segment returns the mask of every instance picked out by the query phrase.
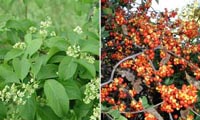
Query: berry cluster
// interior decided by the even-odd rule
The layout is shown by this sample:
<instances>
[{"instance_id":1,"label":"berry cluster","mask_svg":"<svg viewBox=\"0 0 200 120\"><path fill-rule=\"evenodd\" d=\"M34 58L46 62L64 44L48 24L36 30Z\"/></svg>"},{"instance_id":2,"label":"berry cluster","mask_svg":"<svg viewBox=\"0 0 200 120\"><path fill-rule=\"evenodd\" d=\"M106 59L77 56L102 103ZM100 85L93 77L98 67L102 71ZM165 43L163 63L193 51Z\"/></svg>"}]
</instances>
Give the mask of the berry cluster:
<instances>
[{"instance_id":1,"label":"berry cluster","mask_svg":"<svg viewBox=\"0 0 200 120\"><path fill-rule=\"evenodd\" d=\"M125 83L123 78L121 77L119 77L114 79L113 83L107 85L101 89L101 102L106 102L111 105L115 105L113 107L113 109L117 109L122 112L128 107L133 110L141 110L143 109L142 102L141 100L137 101L133 99L138 93L135 89L129 89L127 92L128 85L127 87L127 83ZM125 100L129 98L132 99L129 105L125 104ZM117 96L113 96L116 95L112 93L116 92L117 94Z\"/></svg>"},{"instance_id":2,"label":"berry cluster","mask_svg":"<svg viewBox=\"0 0 200 120\"><path fill-rule=\"evenodd\" d=\"M169 63L168 65L162 65L160 66L158 71L156 71L156 74L160 76L162 78L167 77L171 77L169 76L173 75L174 71L172 68L172 66L170 62Z\"/></svg>"},{"instance_id":3,"label":"berry cluster","mask_svg":"<svg viewBox=\"0 0 200 120\"><path fill-rule=\"evenodd\" d=\"M194 21L186 21L184 24L183 30L182 31L187 37L191 39L192 38L194 38L198 36L198 27L199 27L197 23Z\"/></svg>"},{"instance_id":4,"label":"berry cluster","mask_svg":"<svg viewBox=\"0 0 200 120\"><path fill-rule=\"evenodd\" d=\"M169 86L163 85L161 85L157 87L157 89L161 94L161 96L164 102L161 106L161 110L166 112L170 113L174 111L174 109L179 110L184 107L185 108L186 108L193 105L193 103L197 102L197 90L195 86L190 85L188 86L184 85L183 84L182 89L179 89L174 86L174 84Z\"/></svg>"},{"instance_id":5,"label":"berry cluster","mask_svg":"<svg viewBox=\"0 0 200 120\"><path fill-rule=\"evenodd\" d=\"M118 25L122 25L127 23L126 22L124 15L125 15L124 12L126 12L121 10L121 9L117 10L116 11L115 16L115 20Z\"/></svg>"},{"instance_id":6,"label":"berry cluster","mask_svg":"<svg viewBox=\"0 0 200 120\"><path fill-rule=\"evenodd\" d=\"M157 120L157 119L153 114L149 113L145 113L145 119L143 120Z\"/></svg>"},{"instance_id":7,"label":"berry cluster","mask_svg":"<svg viewBox=\"0 0 200 120\"><path fill-rule=\"evenodd\" d=\"M101 55L102 76L105 81L109 79L114 65L119 62L121 63L115 72L114 79L108 84L101 88L101 102L106 106L112 106L113 109L116 109L123 113L127 118L132 118L137 117L137 114L131 114L132 111L136 111L144 109L144 107L141 100L139 100L140 96L146 95L149 103L153 105L163 101L160 109L164 112L172 113L175 110L179 112L181 108L186 108L189 106L193 106L197 101L197 88L191 83L187 83L188 81L186 77L180 74L187 72L196 80L200 80L200 54L200 46L198 38L199 36L199 23L194 20L184 20L177 16L178 11L176 10L169 11L166 9L162 12L156 11L151 7L152 3L152 0L142 0L144 3L136 3L136 1L128 0L119 0L117 1L101 0L102 10L102 17L101 23L103 30L107 32L107 35L102 34L102 57ZM152 113L146 113L142 115L145 120L154 120L157 118L151 114ZM168 77L177 81L168 86L166 86ZM119 72L122 71L128 71L131 75L127 75ZM131 59L126 58L138 54ZM139 84L133 80L140 80ZM161 93L161 98L156 100ZM131 76L135 77L131 79L127 78ZM183 87L180 89L174 86ZM137 89L138 86L143 87ZM168 116L163 118L168 119ZM184 84L191 84L187 86ZM177 119L180 117L178 114Z\"/></svg>"}]
</instances>

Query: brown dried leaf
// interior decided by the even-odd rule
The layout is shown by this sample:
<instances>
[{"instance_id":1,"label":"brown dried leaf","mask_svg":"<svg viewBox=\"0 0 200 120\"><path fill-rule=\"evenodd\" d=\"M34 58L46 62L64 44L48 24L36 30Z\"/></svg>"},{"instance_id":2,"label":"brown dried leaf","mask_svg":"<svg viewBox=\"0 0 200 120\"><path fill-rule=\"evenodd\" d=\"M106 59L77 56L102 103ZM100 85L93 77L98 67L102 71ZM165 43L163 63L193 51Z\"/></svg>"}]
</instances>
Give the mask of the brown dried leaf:
<instances>
[{"instance_id":1,"label":"brown dried leaf","mask_svg":"<svg viewBox=\"0 0 200 120\"><path fill-rule=\"evenodd\" d=\"M167 53L166 52L167 56L161 60L161 64L164 65L170 60L171 55Z\"/></svg>"},{"instance_id":2,"label":"brown dried leaf","mask_svg":"<svg viewBox=\"0 0 200 120\"><path fill-rule=\"evenodd\" d=\"M196 86L199 91L200 89L200 81L197 81L194 77L190 76L185 70L186 79L190 84L195 86L195 88Z\"/></svg>"},{"instance_id":3,"label":"brown dried leaf","mask_svg":"<svg viewBox=\"0 0 200 120\"><path fill-rule=\"evenodd\" d=\"M127 25L126 27L126 25L122 25L121 27L124 34L127 35L128 35Z\"/></svg>"},{"instance_id":4,"label":"brown dried leaf","mask_svg":"<svg viewBox=\"0 0 200 120\"><path fill-rule=\"evenodd\" d=\"M134 81L135 79L135 75L129 71L125 70L119 70L118 73L123 77L127 77L125 78L129 81Z\"/></svg>"},{"instance_id":5,"label":"brown dried leaf","mask_svg":"<svg viewBox=\"0 0 200 120\"><path fill-rule=\"evenodd\" d=\"M134 81L132 81L133 88L139 93L143 90L143 87L141 86L142 80L139 78Z\"/></svg>"},{"instance_id":6,"label":"brown dried leaf","mask_svg":"<svg viewBox=\"0 0 200 120\"><path fill-rule=\"evenodd\" d=\"M140 78L136 79L135 78L134 72L133 74L132 72L125 70L118 70L118 75L119 73L122 77L126 77L127 80L130 81L133 86L133 87L138 93L142 91L143 89L144 88L140 85L142 82L142 80Z\"/></svg>"},{"instance_id":7,"label":"brown dried leaf","mask_svg":"<svg viewBox=\"0 0 200 120\"><path fill-rule=\"evenodd\" d=\"M155 108L151 108L147 109L147 112L151 113L153 115L159 120L165 120L163 118L158 112Z\"/></svg>"},{"instance_id":8,"label":"brown dried leaf","mask_svg":"<svg viewBox=\"0 0 200 120\"><path fill-rule=\"evenodd\" d=\"M186 119L188 114L189 114L189 110L190 111L188 107L187 109L183 110L180 111L180 115L182 119Z\"/></svg>"}]
</instances>

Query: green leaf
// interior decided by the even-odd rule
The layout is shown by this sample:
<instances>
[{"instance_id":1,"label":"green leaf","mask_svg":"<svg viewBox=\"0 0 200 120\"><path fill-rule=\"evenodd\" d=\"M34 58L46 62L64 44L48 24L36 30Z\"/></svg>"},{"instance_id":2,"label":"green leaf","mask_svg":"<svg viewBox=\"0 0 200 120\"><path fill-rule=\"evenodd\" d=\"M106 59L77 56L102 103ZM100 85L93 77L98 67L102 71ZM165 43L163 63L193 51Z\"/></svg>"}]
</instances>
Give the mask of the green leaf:
<instances>
[{"instance_id":1,"label":"green leaf","mask_svg":"<svg viewBox=\"0 0 200 120\"><path fill-rule=\"evenodd\" d=\"M4 60L5 58L6 53L9 52L10 49L8 48L0 48L0 60Z\"/></svg>"},{"instance_id":2,"label":"green leaf","mask_svg":"<svg viewBox=\"0 0 200 120\"><path fill-rule=\"evenodd\" d=\"M34 64L33 62L31 65L31 70L34 75L37 76L37 75L40 70L44 60L45 60L45 56L41 56L37 58Z\"/></svg>"},{"instance_id":3,"label":"green leaf","mask_svg":"<svg viewBox=\"0 0 200 120\"><path fill-rule=\"evenodd\" d=\"M200 120L200 116L198 116L193 120Z\"/></svg>"},{"instance_id":4,"label":"green leaf","mask_svg":"<svg viewBox=\"0 0 200 120\"><path fill-rule=\"evenodd\" d=\"M56 55L52 57L48 62L49 63L60 63L63 59L65 56L61 55Z\"/></svg>"},{"instance_id":5,"label":"green leaf","mask_svg":"<svg viewBox=\"0 0 200 120\"><path fill-rule=\"evenodd\" d=\"M38 107L37 111L42 120L61 120L53 111L50 107L46 106L41 107L43 106L38 106Z\"/></svg>"},{"instance_id":6,"label":"green leaf","mask_svg":"<svg viewBox=\"0 0 200 120\"><path fill-rule=\"evenodd\" d=\"M47 56L46 62L48 62L49 59L58 52L59 52L59 49L55 47L54 47L50 48L50 49Z\"/></svg>"},{"instance_id":7,"label":"green leaf","mask_svg":"<svg viewBox=\"0 0 200 120\"><path fill-rule=\"evenodd\" d=\"M87 115L92 107L93 107L93 103L92 102L88 104L83 103L85 102L80 101L76 101L76 104L74 108L74 111L79 118L81 120L82 120L82 117L88 116Z\"/></svg>"},{"instance_id":8,"label":"green leaf","mask_svg":"<svg viewBox=\"0 0 200 120\"><path fill-rule=\"evenodd\" d=\"M81 51L85 52L89 52L96 55L99 55L99 45L90 44L86 44L86 45L82 47Z\"/></svg>"},{"instance_id":9,"label":"green leaf","mask_svg":"<svg viewBox=\"0 0 200 120\"><path fill-rule=\"evenodd\" d=\"M22 19L24 20L19 20L20 26L21 24L20 28L22 28L23 32L26 32L31 26L35 26L35 22L34 24L31 20L27 19Z\"/></svg>"},{"instance_id":10,"label":"green leaf","mask_svg":"<svg viewBox=\"0 0 200 120\"><path fill-rule=\"evenodd\" d=\"M42 7L45 2L45 0L35 0L35 1L39 8L43 8Z\"/></svg>"},{"instance_id":11,"label":"green leaf","mask_svg":"<svg viewBox=\"0 0 200 120\"><path fill-rule=\"evenodd\" d=\"M24 105L19 106L19 113L21 117L25 120L34 120L36 112L36 102L34 98L35 97L30 97L32 98L27 99L26 104Z\"/></svg>"},{"instance_id":12,"label":"green leaf","mask_svg":"<svg viewBox=\"0 0 200 120\"><path fill-rule=\"evenodd\" d=\"M85 32L84 32L88 37L93 39L94 40L100 41L99 40L99 36L93 32L87 31ZM88 25L88 27L89 27L89 26Z\"/></svg>"},{"instance_id":13,"label":"green leaf","mask_svg":"<svg viewBox=\"0 0 200 120\"><path fill-rule=\"evenodd\" d=\"M95 69L96 69L98 73L99 71L99 63L100 61L99 60L95 60L94 66L95 64Z\"/></svg>"},{"instance_id":14,"label":"green leaf","mask_svg":"<svg viewBox=\"0 0 200 120\"><path fill-rule=\"evenodd\" d=\"M10 31L7 31L7 39L11 42L9 43L14 44L20 41L20 39L18 35L18 32L14 30Z\"/></svg>"},{"instance_id":15,"label":"green leaf","mask_svg":"<svg viewBox=\"0 0 200 120\"><path fill-rule=\"evenodd\" d=\"M88 70L88 72L93 76L91 77L95 77L96 76L96 72L95 67L94 65L87 62L86 60L82 59L78 59L75 61L86 69Z\"/></svg>"},{"instance_id":16,"label":"green leaf","mask_svg":"<svg viewBox=\"0 0 200 120\"><path fill-rule=\"evenodd\" d=\"M31 65L29 61L25 58L24 58L21 60L20 60L17 58L16 57L13 61L13 66L15 71L18 76L18 78L20 78L22 80L26 77L29 71Z\"/></svg>"},{"instance_id":17,"label":"green leaf","mask_svg":"<svg viewBox=\"0 0 200 120\"><path fill-rule=\"evenodd\" d=\"M22 20L8 20L6 23L6 27L8 28L12 28L16 30L19 30L25 32L29 29L28 28L34 25L30 20L26 19Z\"/></svg>"},{"instance_id":18,"label":"green leaf","mask_svg":"<svg viewBox=\"0 0 200 120\"><path fill-rule=\"evenodd\" d=\"M143 107L146 108L148 108L150 105L149 106L148 101L146 97L147 96L142 96L141 98Z\"/></svg>"},{"instance_id":19,"label":"green leaf","mask_svg":"<svg viewBox=\"0 0 200 120\"><path fill-rule=\"evenodd\" d=\"M77 44L80 39L80 38L79 34L78 36L76 32L69 30L67 32L68 43L69 41L70 45L74 45Z\"/></svg>"},{"instance_id":20,"label":"green leaf","mask_svg":"<svg viewBox=\"0 0 200 120\"><path fill-rule=\"evenodd\" d=\"M42 40L40 39L33 39L35 40L30 40L32 41L28 42L27 50L26 51L26 55L27 53L30 57L31 56L36 52L38 51L36 50L39 50L42 44Z\"/></svg>"},{"instance_id":21,"label":"green leaf","mask_svg":"<svg viewBox=\"0 0 200 120\"><path fill-rule=\"evenodd\" d=\"M67 40L63 39L65 38L59 37L55 37L45 40L45 44L50 48L55 47L62 51L66 51L67 45L68 44Z\"/></svg>"},{"instance_id":22,"label":"green leaf","mask_svg":"<svg viewBox=\"0 0 200 120\"><path fill-rule=\"evenodd\" d=\"M8 20L6 23L6 27L8 28L12 28L17 30L21 30L21 26L19 22L20 21L14 20Z\"/></svg>"},{"instance_id":23,"label":"green leaf","mask_svg":"<svg viewBox=\"0 0 200 120\"><path fill-rule=\"evenodd\" d=\"M32 34L29 33L25 35L24 38L27 43L29 43L32 39Z\"/></svg>"},{"instance_id":24,"label":"green leaf","mask_svg":"<svg viewBox=\"0 0 200 120\"><path fill-rule=\"evenodd\" d=\"M118 110L110 110L108 113L115 119L119 118L121 114L120 113Z\"/></svg>"},{"instance_id":25,"label":"green leaf","mask_svg":"<svg viewBox=\"0 0 200 120\"><path fill-rule=\"evenodd\" d=\"M105 30L105 28L104 26L101 30L101 37L104 38L105 38L109 36L109 32Z\"/></svg>"},{"instance_id":26,"label":"green leaf","mask_svg":"<svg viewBox=\"0 0 200 120\"><path fill-rule=\"evenodd\" d=\"M109 108L105 106L102 104L101 105L101 109L103 112L107 112L112 108Z\"/></svg>"},{"instance_id":27,"label":"green leaf","mask_svg":"<svg viewBox=\"0 0 200 120\"><path fill-rule=\"evenodd\" d=\"M81 100L81 93L80 89L77 84L74 80L68 80L63 83L63 84L65 88L70 100L77 99Z\"/></svg>"},{"instance_id":28,"label":"green leaf","mask_svg":"<svg viewBox=\"0 0 200 120\"><path fill-rule=\"evenodd\" d=\"M38 79L47 79L54 78L58 77L56 73L58 70L58 66L53 64L48 64L43 66L42 66L37 76Z\"/></svg>"},{"instance_id":29,"label":"green leaf","mask_svg":"<svg viewBox=\"0 0 200 120\"><path fill-rule=\"evenodd\" d=\"M59 66L58 73L59 77L64 80L66 80L72 78L76 71L77 67L77 62L76 64L73 60L73 58L66 56L61 62Z\"/></svg>"},{"instance_id":30,"label":"green leaf","mask_svg":"<svg viewBox=\"0 0 200 120\"><path fill-rule=\"evenodd\" d=\"M87 71L89 70L87 70L82 66L77 67L79 68L79 72L78 73L80 78L85 79L92 79L94 77Z\"/></svg>"},{"instance_id":31,"label":"green leaf","mask_svg":"<svg viewBox=\"0 0 200 120\"><path fill-rule=\"evenodd\" d=\"M112 14L113 12L111 8L104 8L103 11L104 14Z\"/></svg>"},{"instance_id":32,"label":"green leaf","mask_svg":"<svg viewBox=\"0 0 200 120\"><path fill-rule=\"evenodd\" d=\"M69 109L69 99L64 87L62 87L64 86L57 81L55 80L47 80L44 85L44 92L47 98L47 103L58 116L61 117L67 114L67 113Z\"/></svg>"},{"instance_id":33,"label":"green leaf","mask_svg":"<svg viewBox=\"0 0 200 120\"><path fill-rule=\"evenodd\" d=\"M7 61L11 59L15 58L23 54L23 50L21 49L11 49L5 56L5 61Z\"/></svg>"},{"instance_id":34,"label":"green leaf","mask_svg":"<svg viewBox=\"0 0 200 120\"><path fill-rule=\"evenodd\" d=\"M6 117L7 109L3 102L0 102L0 109L1 107L0 112L0 119L2 120Z\"/></svg>"},{"instance_id":35,"label":"green leaf","mask_svg":"<svg viewBox=\"0 0 200 120\"><path fill-rule=\"evenodd\" d=\"M2 65L0 67L0 72L1 70L0 75L3 79L4 79L6 83L11 83L9 82L14 83L19 83L19 80L16 74L17 73L15 73L6 67Z\"/></svg>"},{"instance_id":36,"label":"green leaf","mask_svg":"<svg viewBox=\"0 0 200 120\"><path fill-rule=\"evenodd\" d=\"M174 79L172 78L166 78L164 81L165 86L166 85L169 85L173 83L174 81Z\"/></svg>"},{"instance_id":37,"label":"green leaf","mask_svg":"<svg viewBox=\"0 0 200 120\"><path fill-rule=\"evenodd\" d=\"M65 117L65 118L62 119L64 120L77 120L77 117L74 111L75 110L70 110L70 111Z\"/></svg>"}]
</instances>

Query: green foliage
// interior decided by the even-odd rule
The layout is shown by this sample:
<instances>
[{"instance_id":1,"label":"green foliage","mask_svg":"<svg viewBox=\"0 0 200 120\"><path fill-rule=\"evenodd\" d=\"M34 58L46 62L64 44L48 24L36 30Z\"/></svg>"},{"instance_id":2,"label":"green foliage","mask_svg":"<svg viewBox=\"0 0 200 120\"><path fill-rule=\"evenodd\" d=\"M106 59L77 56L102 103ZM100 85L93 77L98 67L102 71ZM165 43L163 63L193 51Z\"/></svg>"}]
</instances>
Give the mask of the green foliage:
<instances>
[{"instance_id":1,"label":"green foliage","mask_svg":"<svg viewBox=\"0 0 200 120\"><path fill-rule=\"evenodd\" d=\"M19 106L19 112L23 119L28 120L34 120L36 112L36 102L33 96L29 99L28 99L26 104L22 106Z\"/></svg>"},{"instance_id":2,"label":"green foliage","mask_svg":"<svg viewBox=\"0 0 200 120\"><path fill-rule=\"evenodd\" d=\"M64 87L64 86L55 80L47 80L44 85L44 92L47 98L47 103L58 116L61 117L65 115L66 114L67 114L69 107L69 99Z\"/></svg>"},{"instance_id":3,"label":"green foliage","mask_svg":"<svg viewBox=\"0 0 200 120\"><path fill-rule=\"evenodd\" d=\"M126 118L120 114L121 113L117 110L110 110L108 113L116 120L127 120L127 118Z\"/></svg>"},{"instance_id":4,"label":"green foliage","mask_svg":"<svg viewBox=\"0 0 200 120\"><path fill-rule=\"evenodd\" d=\"M37 53L38 48L39 50L42 44L42 40L40 39L37 39L33 40L27 41L27 45L28 43L26 53L27 54L30 56L32 56L36 51Z\"/></svg>"},{"instance_id":5,"label":"green foliage","mask_svg":"<svg viewBox=\"0 0 200 120\"><path fill-rule=\"evenodd\" d=\"M8 52L7 53L5 56L5 60L9 60L17 57L21 55L22 53L23 55L23 50L19 49L12 49Z\"/></svg>"},{"instance_id":6,"label":"green foliage","mask_svg":"<svg viewBox=\"0 0 200 120\"><path fill-rule=\"evenodd\" d=\"M30 62L25 58L24 58L21 60L17 58L13 59L12 63L13 61L13 66L16 73L19 79L23 80L27 75L29 71L30 67Z\"/></svg>"},{"instance_id":7,"label":"green foliage","mask_svg":"<svg viewBox=\"0 0 200 120\"><path fill-rule=\"evenodd\" d=\"M19 83L19 80L16 73L14 72L13 71L10 67L3 65L0 66L0 72L1 70L0 75L3 79L4 79L6 83L12 82L15 83Z\"/></svg>"},{"instance_id":8,"label":"green foliage","mask_svg":"<svg viewBox=\"0 0 200 120\"><path fill-rule=\"evenodd\" d=\"M142 105L145 107L143 108L148 108L149 107L148 100L146 97L147 96L143 96L141 97L142 103Z\"/></svg>"},{"instance_id":9,"label":"green foliage","mask_svg":"<svg viewBox=\"0 0 200 120\"><path fill-rule=\"evenodd\" d=\"M99 64L98 60L99 50L99 5L97 0L78 0L74 1L70 0L61 0L57 1L45 0L0 0L0 72L0 92L3 94L9 94L9 92L3 93L3 89L8 88L14 93L18 93L15 95L18 99L20 95L24 102L22 102L18 105L15 104L14 99L7 102L6 100L0 99L0 119L8 119L39 120L68 120L75 119L80 120L84 119L88 120L93 113L93 108L97 106L99 101L96 98L88 104L83 102L84 96L85 86L90 83L91 79L96 79L99 74ZM75 45L80 47L80 56L76 58L67 54L68 48ZM77 32L76 28L80 28L82 33ZM26 92L22 93L24 89Z\"/></svg>"},{"instance_id":10,"label":"green foliage","mask_svg":"<svg viewBox=\"0 0 200 120\"><path fill-rule=\"evenodd\" d=\"M91 64L84 60L78 59L80 60L76 60L76 62L82 66L86 69L87 69L87 71L93 76L91 77L95 77L96 76L95 67L93 64Z\"/></svg>"},{"instance_id":11,"label":"green foliage","mask_svg":"<svg viewBox=\"0 0 200 120\"><path fill-rule=\"evenodd\" d=\"M58 73L60 78L64 80L68 79L74 76L75 73L77 68L77 64L74 62L73 58L66 56L68 57L63 58L63 59L60 64L59 67Z\"/></svg>"}]
</instances>

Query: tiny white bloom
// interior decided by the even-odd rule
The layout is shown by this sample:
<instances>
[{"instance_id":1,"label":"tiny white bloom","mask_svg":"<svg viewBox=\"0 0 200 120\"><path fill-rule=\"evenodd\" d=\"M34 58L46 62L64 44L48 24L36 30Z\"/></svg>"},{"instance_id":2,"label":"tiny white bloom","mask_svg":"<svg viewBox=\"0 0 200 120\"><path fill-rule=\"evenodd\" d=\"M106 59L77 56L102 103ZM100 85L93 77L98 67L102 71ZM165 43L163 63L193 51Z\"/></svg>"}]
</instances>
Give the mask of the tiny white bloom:
<instances>
[{"instance_id":1,"label":"tiny white bloom","mask_svg":"<svg viewBox=\"0 0 200 120\"><path fill-rule=\"evenodd\" d=\"M81 34L83 32L81 27L79 26L78 26L72 31L79 33L77 34Z\"/></svg>"}]
</instances>

